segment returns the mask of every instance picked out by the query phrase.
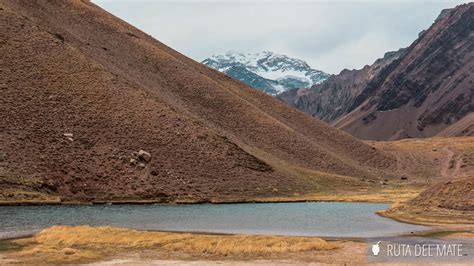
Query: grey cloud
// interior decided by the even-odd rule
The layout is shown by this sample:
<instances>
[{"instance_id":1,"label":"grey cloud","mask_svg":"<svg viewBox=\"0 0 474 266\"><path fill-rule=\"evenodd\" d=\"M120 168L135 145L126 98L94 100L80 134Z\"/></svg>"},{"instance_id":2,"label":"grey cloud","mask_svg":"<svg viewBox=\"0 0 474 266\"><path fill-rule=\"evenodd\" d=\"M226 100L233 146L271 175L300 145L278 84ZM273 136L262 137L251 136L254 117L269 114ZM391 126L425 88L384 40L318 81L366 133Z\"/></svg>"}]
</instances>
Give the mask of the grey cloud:
<instances>
[{"instance_id":1,"label":"grey cloud","mask_svg":"<svg viewBox=\"0 0 474 266\"><path fill-rule=\"evenodd\" d=\"M194 59L199 61L213 54L232 50L244 52L253 52L268 50L304 59L314 67L332 73L337 73L344 68L359 68L374 61L388 51L407 46L416 39L418 33L429 26L443 8L453 7L463 2L458 0L446 1L342 1L327 2L323 1L168 1L154 1L96 0L95 3L112 13L153 36L164 43Z\"/></svg>"}]
</instances>

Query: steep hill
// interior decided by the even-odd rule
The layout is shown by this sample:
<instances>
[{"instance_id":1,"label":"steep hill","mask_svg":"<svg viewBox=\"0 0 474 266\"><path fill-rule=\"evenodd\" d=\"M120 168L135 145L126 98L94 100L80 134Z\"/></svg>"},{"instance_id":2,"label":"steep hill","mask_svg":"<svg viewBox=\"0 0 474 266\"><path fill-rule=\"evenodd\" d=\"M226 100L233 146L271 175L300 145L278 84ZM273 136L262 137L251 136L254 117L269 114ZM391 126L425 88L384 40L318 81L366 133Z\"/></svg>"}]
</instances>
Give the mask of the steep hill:
<instances>
[{"instance_id":1,"label":"steep hill","mask_svg":"<svg viewBox=\"0 0 474 266\"><path fill-rule=\"evenodd\" d=\"M254 54L246 54L230 51L222 55L214 55L202 61L206 65L227 74L232 77L243 82L252 87L262 90L267 93L273 95L295 88L308 88L325 80L329 75L319 70L313 69L304 60L297 59L267 51Z\"/></svg>"},{"instance_id":2,"label":"steep hill","mask_svg":"<svg viewBox=\"0 0 474 266\"><path fill-rule=\"evenodd\" d=\"M339 76L330 79L308 92L294 92L288 96L282 95L281 99L325 120L359 138L377 140L400 139L410 137L427 137L434 136L451 126L450 135L469 135L471 131L464 129L471 125L453 126L474 111L474 76L472 75L474 66L474 2L444 11L430 28L420 34L419 38L400 55L384 67L376 71L375 75L365 74L370 67L355 72L356 79L347 81L348 73L343 71ZM318 95L325 88L331 92ZM342 97L338 94L342 90ZM454 132L458 128L462 131ZM301 100L299 95L304 95Z\"/></svg>"},{"instance_id":3,"label":"steep hill","mask_svg":"<svg viewBox=\"0 0 474 266\"><path fill-rule=\"evenodd\" d=\"M289 107L268 95L247 86L186 57L87 1L29 1L5 0L0 3L0 50L2 57L0 64L0 201L49 200L54 196L66 201L75 200L99 201L138 200L176 201L247 200L258 197L295 195L342 187L354 190L372 185L378 179L397 164L394 156L374 148L344 133Z\"/></svg>"}]
</instances>

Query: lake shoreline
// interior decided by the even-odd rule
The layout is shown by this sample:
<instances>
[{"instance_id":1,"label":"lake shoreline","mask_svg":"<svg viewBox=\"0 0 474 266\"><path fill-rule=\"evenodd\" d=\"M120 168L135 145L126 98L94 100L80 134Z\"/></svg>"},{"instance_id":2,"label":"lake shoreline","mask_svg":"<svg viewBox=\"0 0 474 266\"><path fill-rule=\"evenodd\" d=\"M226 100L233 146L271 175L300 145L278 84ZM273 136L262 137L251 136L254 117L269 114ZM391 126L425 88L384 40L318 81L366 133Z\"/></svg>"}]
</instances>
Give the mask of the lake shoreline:
<instances>
[{"instance_id":1,"label":"lake shoreline","mask_svg":"<svg viewBox=\"0 0 474 266\"><path fill-rule=\"evenodd\" d=\"M474 224L463 224L436 222L432 220L425 220L413 218L409 219L405 217L399 217L395 214L387 214L387 210L389 210L400 201L391 201L386 199L383 194L346 195L312 195L296 197L278 197L268 198L246 199L221 199L199 200L182 200L166 201L162 199L152 200L126 200L94 201L5 201L0 201L0 207L5 206L82 206L105 205L163 205L167 206L180 205L203 205L207 204L211 205L238 204L265 204L269 203L273 204L284 203L302 203L306 202L310 203L329 202L356 203L382 203L392 205L385 209L375 213L382 217L396 221L409 224L435 227L452 228L474 228Z\"/></svg>"},{"instance_id":2,"label":"lake shoreline","mask_svg":"<svg viewBox=\"0 0 474 266\"><path fill-rule=\"evenodd\" d=\"M472 224L462 224L458 227L456 224L439 222L437 223L414 219L401 218L394 215L387 215L386 211L390 209L400 201L387 200L386 196L382 192L377 194L365 194L361 195L357 194L321 195L312 195L293 197L278 197L268 198L246 199L221 199L199 200L182 200L166 201L162 199L152 200L126 200L94 201L63 201L59 200L55 201L0 201L0 207L7 206L83 206L106 205L162 205L166 206L181 205L222 205L227 204L231 205L236 204L267 204L290 203L313 203L330 202L353 203L382 203L391 205L386 209L376 212L377 215L385 218L404 223L416 225L431 226L440 226L444 228L474 227Z\"/></svg>"},{"instance_id":3,"label":"lake shoreline","mask_svg":"<svg viewBox=\"0 0 474 266\"><path fill-rule=\"evenodd\" d=\"M436 227L433 225L432 229L411 232L414 234L405 234L393 235L396 236L406 236L429 237L433 235L442 234L448 234L472 232L470 229L474 229L474 227L469 228L469 224L466 228L460 225L455 227ZM297 237L319 238L328 241L344 241L363 242L366 240L374 237L350 237L336 236L332 237L328 236L315 236L295 235L273 234L265 234L261 235L257 234L244 234L242 235L256 236L279 237L286 237L293 238L291 237L299 238ZM123 227L130 230L154 233L184 234L200 235L217 236L232 236L241 235L243 234L231 233L210 232L202 231L184 231L162 230L149 230L129 228ZM35 230L35 232L29 233L24 234L24 235L6 238L0 238L0 241L12 241L32 237L43 230L51 227L48 227L43 229ZM77 225L80 226L89 226L87 225ZM98 227L96 226L90 226L93 227Z\"/></svg>"},{"instance_id":4,"label":"lake shoreline","mask_svg":"<svg viewBox=\"0 0 474 266\"><path fill-rule=\"evenodd\" d=\"M328 193L287 196L274 196L262 197L240 198L226 197L212 198L166 198L144 199L129 199L91 200L87 199L81 200L72 200L62 199L58 196L51 196L55 199L41 200L0 200L0 206L17 206L40 205L93 205L110 204L114 205L127 204L145 205L150 204L167 204L171 205L178 204L230 204L253 203L283 203L316 202L350 202L385 203L390 204L406 200L411 198L419 193L421 189L389 189L373 191L362 193L351 193L337 192L329 194Z\"/></svg>"},{"instance_id":5,"label":"lake shoreline","mask_svg":"<svg viewBox=\"0 0 474 266\"><path fill-rule=\"evenodd\" d=\"M429 229L426 227L401 223L380 216L375 213L386 208L389 204L379 203L339 202L292 202L290 203L259 203L223 204L191 204L119 205L61 205L39 206L8 206L0 207L0 216L4 216L6 221L0 229L0 236L10 236L10 232L32 232L54 225L72 225L109 226L124 227L139 230L147 230L173 232L190 232L204 234L214 233L223 234L242 234L265 235L333 237L349 239L395 235ZM32 221L30 217L37 217ZM353 217L349 221L346 217Z\"/></svg>"},{"instance_id":6,"label":"lake shoreline","mask_svg":"<svg viewBox=\"0 0 474 266\"><path fill-rule=\"evenodd\" d=\"M285 236L263 235L216 234L205 233L167 232L148 230L133 230L124 228L108 227L70 226L57 226L46 229L40 234L35 234L30 237L1 241L16 245L14 249L0 249L0 263L32 263L51 259L51 263L78 263L92 265L107 265L114 263L127 265L149 263L180 263L199 262L198 265L206 265L210 263L235 265L235 263L252 264L283 264L332 263L336 262L341 263L350 262L365 263L367 244L366 239ZM239 254L238 245L250 245L256 248L264 248L268 241L273 241L272 248L280 247L279 243L290 243L288 252L277 249L271 252L262 250L253 250L245 249L246 254ZM200 250L200 245L203 241L211 243L217 241L238 241L222 250L218 249ZM459 231L453 232L431 232L416 236L435 237L448 237L464 233ZM177 246L168 250L165 243L171 243ZM312 247L298 246L301 242L313 245ZM468 237L474 236L473 232L467 232ZM165 238L172 238L177 240L169 242ZM136 243L124 249L123 245L130 245ZM92 251L95 256L88 256ZM139 242L129 241L131 238ZM36 253L39 249L44 253Z\"/></svg>"},{"instance_id":7,"label":"lake shoreline","mask_svg":"<svg viewBox=\"0 0 474 266\"><path fill-rule=\"evenodd\" d=\"M135 200L113 201L58 201L60 202L52 201L22 201L0 202L0 206L37 206L60 205L156 205L154 204L163 205L186 205L213 204L217 205L224 204L254 204L277 203L291 203L314 202L333 202L376 203L383 203L390 204L390 202L383 201L351 200L333 200L329 199L327 200L301 199L289 200L256 200L216 201L170 201L172 202L156 200Z\"/></svg>"}]
</instances>

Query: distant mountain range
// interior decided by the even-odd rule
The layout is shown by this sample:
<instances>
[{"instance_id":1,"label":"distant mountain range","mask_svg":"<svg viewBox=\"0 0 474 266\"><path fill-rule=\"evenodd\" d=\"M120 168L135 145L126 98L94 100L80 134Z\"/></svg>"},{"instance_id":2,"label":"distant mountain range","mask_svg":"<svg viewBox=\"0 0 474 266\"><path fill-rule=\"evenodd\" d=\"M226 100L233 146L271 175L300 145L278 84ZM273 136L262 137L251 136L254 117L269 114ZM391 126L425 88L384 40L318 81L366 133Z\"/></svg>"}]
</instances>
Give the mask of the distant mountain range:
<instances>
[{"instance_id":1,"label":"distant mountain range","mask_svg":"<svg viewBox=\"0 0 474 266\"><path fill-rule=\"evenodd\" d=\"M305 61L278 54L268 51L252 54L246 54L230 51L221 55L214 55L202 61L202 63L245 83L250 86L261 90L269 94L274 95L295 88L308 88L323 81L329 77L329 74L319 70L314 69L310 66Z\"/></svg>"},{"instance_id":2,"label":"distant mountain range","mask_svg":"<svg viewBox=\"0 0 474 266\"><path fill-rule=\"evenodd\" d=\"M323 120L359 138L375 140L391 140L414 137L451 136L474 135L474 7L474 3L468 3L452 9L443 10L430 28L420 33L418 38L408 48L388 53L381 59L359 70L343 70L340 74L331 76L323 83L314 85L309 89L293 89L278 95L279 99L299 109Z\"/></svg>"}]
</instances>

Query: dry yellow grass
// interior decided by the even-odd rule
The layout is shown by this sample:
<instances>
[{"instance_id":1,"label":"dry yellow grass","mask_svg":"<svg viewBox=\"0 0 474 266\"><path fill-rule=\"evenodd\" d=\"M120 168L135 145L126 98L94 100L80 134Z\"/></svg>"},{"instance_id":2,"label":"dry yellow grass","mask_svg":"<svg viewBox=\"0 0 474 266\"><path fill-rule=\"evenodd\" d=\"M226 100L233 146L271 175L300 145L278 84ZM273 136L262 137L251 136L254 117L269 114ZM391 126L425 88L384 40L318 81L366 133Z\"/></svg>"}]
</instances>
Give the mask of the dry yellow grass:
<instances>
[{"instance_id":1,"label":"dry yellow grass","mask_svg":"<svg viewBox=\"0 0 474 266\"><path fill-rule=\"evenodd\" d=\"M448 238L474 238L474 233L470 232L455 232L457 233L453 233L446 236Z\"/></svg>"},{"instance_id":2,"label":"dry yellow grass","mask_svg":"<svg viewBox=\"0 0 474 266\"><path fill-rule=\"evenodd\" d=\"M9 256L27 263L37 262L54 263L74 263L95 261L118 254L132 251L159 250L166 252L176 252L188 254L194 257L224 257L228 258L239 257L256 257L277 254L335 249L337 246L319 238L311 237L292 237L237 235L207 235L184 233L175 233L140 231L121 228L78 226L74 227L68 226L55 226L44 230L29 238L16 240L14 242L23 246L20 250L12 252Z\"/></svg>"},{"instance_id":3,"label":"dry yellow grass","mask_svg":"<svg viewBox=\"0 0 474 266\"><path fill-rule=\"evenodd\" d=\"M474 137L431 137L433 138L415 139L406 139L395 141L365 141L368 143L379 148L383 149L389 147L391 147L402 150L411 151L415 150L422 151L429 151L435 148L442 148L447 147L452 148L459 151L474 151Z\"/></svg>"},{"instance_id":4,"label":"dry yellow grass","mask_svg":"<svg viewBox=\"0 0 474 266\"><path fill-rule=\"evenodd\" d=\"M443 227L452 226L457 226L472 227L473 223L472 213L467 212L438 208L434 207L429 209L419 208L411 206L407 206L402 204L398 204L386 210L377 213L382 216L403 222L417 224L426 225L445 226Z\"/></svg>"},{"instance_id":5,"label":"dry yellow grass","mask_svg":"<svg viewBox=\"0 0 474 266\"><path fill-rule=\"evenodd\" d=\"M414 198L422 191L423 187L391 187L386 189L368 188L369 189L350 192L346 191L338 191L331 193L310 194L304 195L296 195L289 197L274 197L258 198L253 201L258 202L284 202L307 201L318 201L341 202L362 202L385 203L399 203Z\"/></svg>"}]
</instances>

